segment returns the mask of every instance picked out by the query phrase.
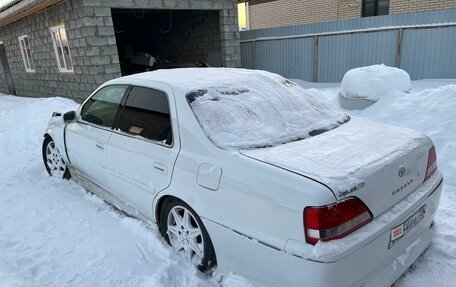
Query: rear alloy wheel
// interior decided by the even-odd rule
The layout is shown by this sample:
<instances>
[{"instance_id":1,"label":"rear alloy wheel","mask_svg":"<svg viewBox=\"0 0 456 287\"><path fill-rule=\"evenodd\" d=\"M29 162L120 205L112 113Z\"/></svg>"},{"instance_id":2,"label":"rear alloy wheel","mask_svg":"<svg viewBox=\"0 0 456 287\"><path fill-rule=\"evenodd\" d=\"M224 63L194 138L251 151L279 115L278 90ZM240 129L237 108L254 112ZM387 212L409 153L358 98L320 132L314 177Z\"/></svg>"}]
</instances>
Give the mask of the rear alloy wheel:
<instances>
[{"instance_id":1,"label":"rear alloy wheel","mask_svg":"<svg viewBox=\"0 0 456 287\"><path fill-rule=\"evenodd\" d=\"M162 235L174 249L178 253L194 264L198 269L204 273L209 273L216 264L215 254L213 246L208 234L200 219L192 209L186 204L179 200L175 199L166 201L163 205L161 214L160 227Z\"/></svg>"},{"instance_id":2,"label":"rear alloy wheel","mask_svg":"<svg viewBox=\"0 0 456 287\"><path fill-rule=\"evenodd\" d=\"M42 152L44 164L49 174L50 175L55 177L69 179L70 175L68 169L64 160L55 144L53 140L50 136L46 136L43 142Z\"/></svg>"}]
</instances>

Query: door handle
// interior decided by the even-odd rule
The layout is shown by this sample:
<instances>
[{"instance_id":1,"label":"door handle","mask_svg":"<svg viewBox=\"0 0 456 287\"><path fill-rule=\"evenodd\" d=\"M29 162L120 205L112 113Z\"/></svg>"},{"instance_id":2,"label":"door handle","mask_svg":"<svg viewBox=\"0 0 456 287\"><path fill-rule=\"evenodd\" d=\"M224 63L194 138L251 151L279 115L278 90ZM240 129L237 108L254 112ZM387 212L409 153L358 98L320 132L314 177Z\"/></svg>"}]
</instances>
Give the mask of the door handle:
<instances>
[{"instance_id":1,"label":"door handle","mask_svg":"<svg viewBox=\"0 0 456 287\"><path fill-rule=\"evenodd\" d=\"M98 143L96 143L96 148L102 151L104 150L104 146L102 144Z\"/></svg>"},{"instance_id":2,"label":"door handle","mask_svg":"<svg viewBox=\"0 0 456 287\"><path fill-rule=\"evenodd\" d=\"M163 174L167 174L167 169L165 164L161 163L154 163L153 167L159 172Z\"/></svg>"}]
</instances>

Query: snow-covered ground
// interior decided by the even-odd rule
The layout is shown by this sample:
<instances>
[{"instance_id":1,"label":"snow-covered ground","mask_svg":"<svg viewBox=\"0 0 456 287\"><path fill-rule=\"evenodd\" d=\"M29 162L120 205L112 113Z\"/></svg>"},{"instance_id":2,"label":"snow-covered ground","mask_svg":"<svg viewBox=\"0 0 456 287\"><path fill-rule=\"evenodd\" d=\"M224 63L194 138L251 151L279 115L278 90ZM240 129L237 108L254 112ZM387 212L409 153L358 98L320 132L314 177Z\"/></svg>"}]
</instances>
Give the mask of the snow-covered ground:
<instances>
[{"instance_id":1,"label":"snow-covered ground","mask_svg":"<svg viewBox=\"0 0 456 287\"><path fill-rule=\"evenodd\" d=\"M0 95L0 286L207 286L219 286L216 279L203 277L188 263L175 254L160 237L156 228L147 226L138 220L126 217L114 210L98 198L87 193L74 182L50 178L42 165L41 154L42 133L52 112L71 110L78 106L70 100L58 98L33 99ZM456 80L423 80L412 82L412 93L393 92L381 98L377 103L363 111L346 111L349 114L416 129L431 136L437 148L439 168L443 171L445 178L441 203L436 219L435 237L431 246L395 285L400 286L454 286L456 279L456 197L456 179L454 175L456 168ZM340 108L338 96L340 84L317 84L299 81L309 93ZM224 286L229 287L251 286L246 279L232 274L226 280Z\"/></svg>"}]
</instances>

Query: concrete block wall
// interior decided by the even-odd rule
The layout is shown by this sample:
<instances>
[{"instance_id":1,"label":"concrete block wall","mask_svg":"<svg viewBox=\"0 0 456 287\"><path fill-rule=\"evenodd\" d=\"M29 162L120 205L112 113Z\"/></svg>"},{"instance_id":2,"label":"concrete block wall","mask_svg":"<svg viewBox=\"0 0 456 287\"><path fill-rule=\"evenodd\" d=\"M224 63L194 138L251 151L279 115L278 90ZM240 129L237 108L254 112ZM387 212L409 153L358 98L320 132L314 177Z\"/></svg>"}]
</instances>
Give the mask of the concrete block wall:
<instances>
[{"instance_id":1,"label":"concrete block wall","mask_svg":"<svg viewBox=\"0 0 456 287\"><path fill-rule=\"evenodd\" d=\"M279 0L277 1L264 3L249 6L249 23L250 29L259 29L275 27L301 24L319 22L334 20L356 18L361 17L362 4L362 0Z\"/></svg>"},{"instance_id":2,"label":"concrete block wall","mask_svg":"<svg viewBox=\"0 0 456 287\"><path fill-rule=\"evenodd\" d=\"M81 103L101 82L120 76L120 68L116 49L112 49L108 42L115 46L115 41L104 35L105 31L101 27L109 26L109 17L95 18L93 8L88 8L83 6L82 0L67 0L62 3L52 6L39 13L0 28L0 41L4 42L6 53L10 67L17 95L21 96L38 97L58 96L71 98ZM68 36L71 56L74 69L74 73L63 73L59 72L58 66L49 28L61 24L65 24L65 29ZM35 68L35 72L26 72L19 46L18 36L27 35L32 51L32 58ZM2 87L5 80L4 74L0 74L0 92L8 92ZM115 35L112 28L109 34Z\"/></svg>"},{"instance_id":3,"label":"concrete block wall","mask_svg":"<svg viewBox=\"0 0 456 287\"><path fill-rule=\"evenodd\" d=\"M220 26L217 32L220 39L220 49L222 56L222 64L226 67L240 67L240 51L239 34L237 22L237 0L81 0L66 0L61 3L50 7L40 12L0 28L0 42L3 41L15 86L17 96L43 97L54 96L66 97L81 102L95 89L105 81L121 76L113 25L110 8L178 9L211 10L217 10L220 18ZM74 73L60 73L58 68L49 27L64 24L68 36ZM31 73L26 72L19 47L18 36L27 35L32 51L32 57L35 67L35 72ZM5 76L0 69L0 92L7 93Z\"/></svg>"}]
</instances>

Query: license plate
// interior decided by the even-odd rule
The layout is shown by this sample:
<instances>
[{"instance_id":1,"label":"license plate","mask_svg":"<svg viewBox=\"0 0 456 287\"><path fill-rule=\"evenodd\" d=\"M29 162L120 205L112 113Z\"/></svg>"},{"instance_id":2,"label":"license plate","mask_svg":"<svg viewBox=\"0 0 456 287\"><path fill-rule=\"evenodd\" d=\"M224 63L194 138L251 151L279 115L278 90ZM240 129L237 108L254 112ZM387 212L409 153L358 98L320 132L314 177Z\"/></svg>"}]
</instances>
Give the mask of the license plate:
<instances>
[{"instance_id":1,"label":"license plate","mask_svg":"<svg viewBox=\"0 0 456 287\"><path fill-rule=\"evenodd\" d=\"M425 203L416 213L415 213L402 223L399 225L391 229L390 236L390 241L388 249L389 248L390 248L412 229L420 222L421 222L425 215L426 205Z\"/></svg>"}]
</instances>

